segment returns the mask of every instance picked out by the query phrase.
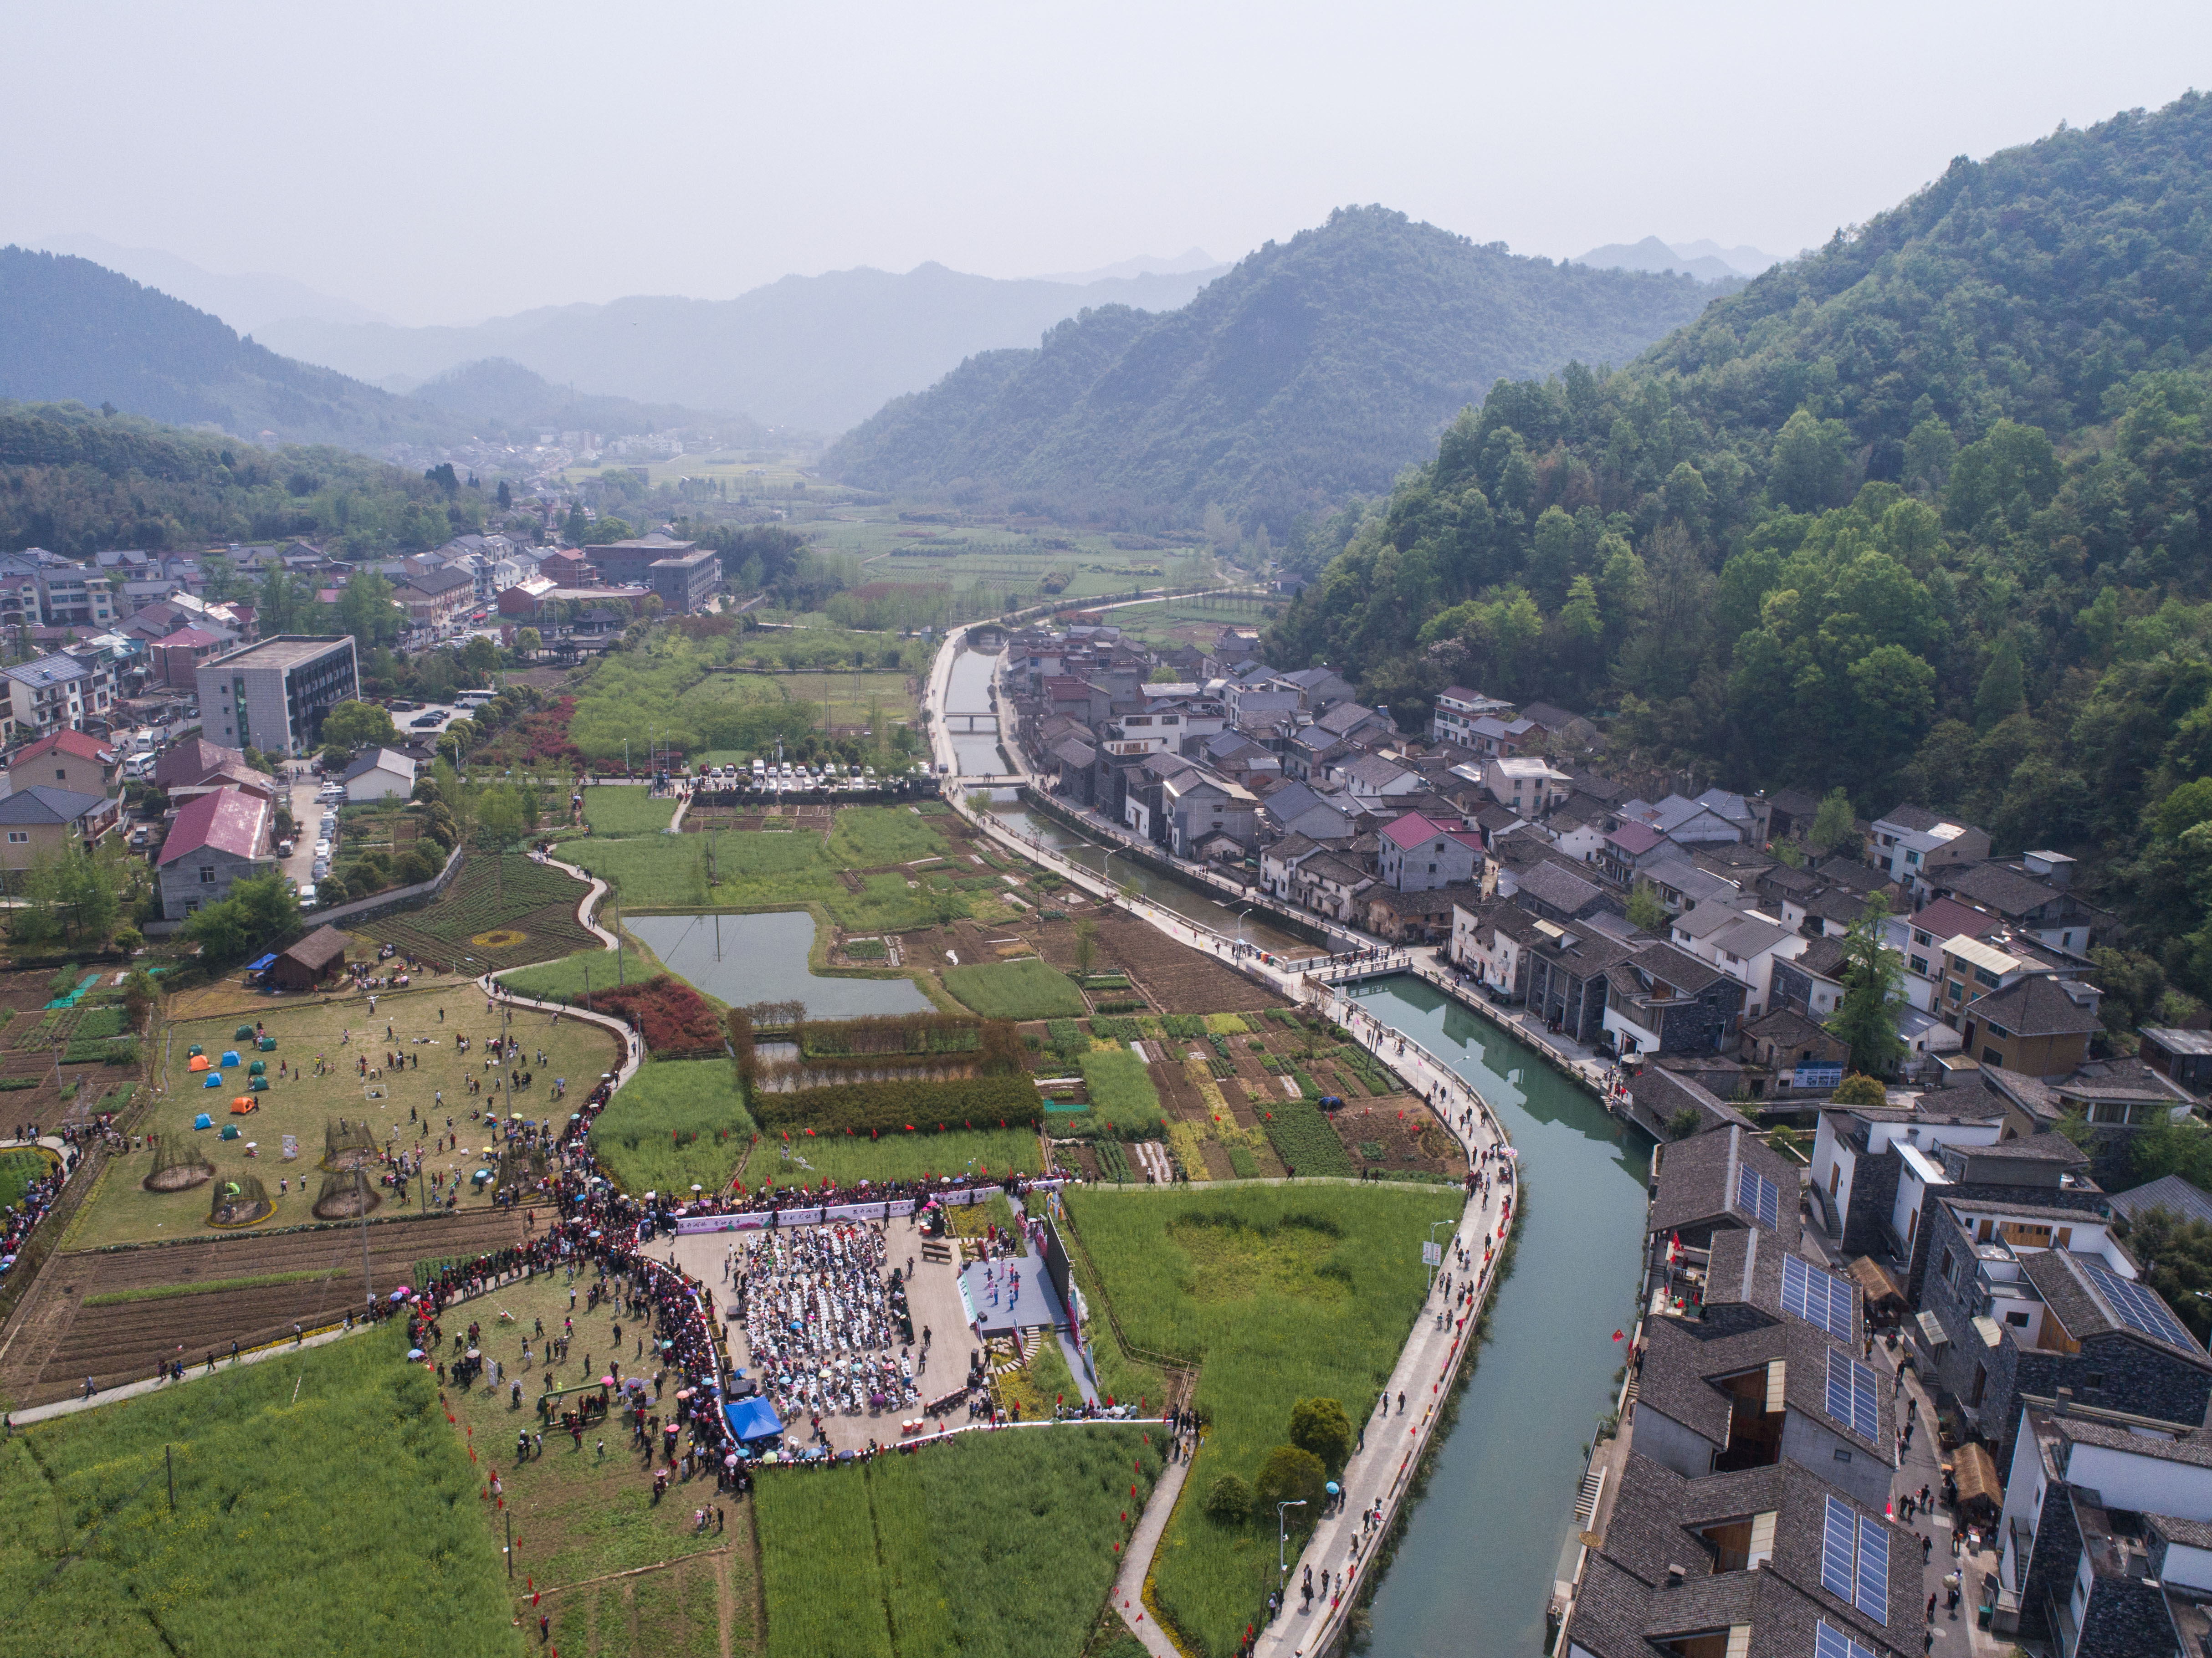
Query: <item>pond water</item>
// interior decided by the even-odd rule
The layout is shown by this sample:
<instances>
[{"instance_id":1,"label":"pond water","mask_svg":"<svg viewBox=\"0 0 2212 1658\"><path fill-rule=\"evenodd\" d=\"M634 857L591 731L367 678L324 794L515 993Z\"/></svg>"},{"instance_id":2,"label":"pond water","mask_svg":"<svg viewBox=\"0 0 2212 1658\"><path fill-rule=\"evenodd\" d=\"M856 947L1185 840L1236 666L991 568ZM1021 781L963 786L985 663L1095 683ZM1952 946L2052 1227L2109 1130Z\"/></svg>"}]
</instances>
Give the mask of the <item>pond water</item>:
<instances>
[{"instance_id":1,"label":"pond water","mask_svg":"<svg viewBox=\"0 0 2212 1658\"><path fill-rule=\"evenodd\" d=\"M840 1018L932 1011L933 1005L910 979L822 978L811 972L808 957L816 933L811 914L798 911L737 915L690 914L631 916L625 920L628 929L647 945L672 972L728 1005L744 1005L764 1001L801 1001L811 1018Z\"/></svg>"},{"instance_id":2,"label":"pond water","mask_svg":"<svg viewBox=\"0 0 2212 1658\"><path fill-rule=\"evenodd\" d=\"M1609 1115L1595 1098L1554 1072L1532 1048L1419 980L1404 976L1360 987L1360 1005L1449 1064L1492 1105L1517 1148L1527 1194L1514 1270L1492 1296L1491 1341L1480 1350L1453 1431L1437 1449L1430 1484L1374 1600L1372 1651L1395 1658L1455 1658L1541 1652L1546 1605L1572 1536L1572 1507L1597 1419L1610 1410L1626 1344L1612 1341L1614 1330L1632 1330L1650 1140Z\"/></svg>"}]
</instances>

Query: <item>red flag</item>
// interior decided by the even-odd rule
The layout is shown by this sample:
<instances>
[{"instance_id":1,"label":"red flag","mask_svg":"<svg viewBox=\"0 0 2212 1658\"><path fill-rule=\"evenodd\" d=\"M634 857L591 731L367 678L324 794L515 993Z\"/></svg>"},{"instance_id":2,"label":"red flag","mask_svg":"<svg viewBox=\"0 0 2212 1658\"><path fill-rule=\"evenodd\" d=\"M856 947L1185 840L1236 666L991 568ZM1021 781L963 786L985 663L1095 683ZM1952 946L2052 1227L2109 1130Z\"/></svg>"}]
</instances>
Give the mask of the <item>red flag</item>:
<instances>
[{"instance_id":1,"label":"red flag","mask_svg":"<svg viewBox=\"0 0 2212 1658\"><path fill-rule=\"evenodd\" d=\"M1613 1333L1612 1340L1617 1342L1624 1339L1624 1333L1618 1328Z\"/></svg>"}]
</instances>

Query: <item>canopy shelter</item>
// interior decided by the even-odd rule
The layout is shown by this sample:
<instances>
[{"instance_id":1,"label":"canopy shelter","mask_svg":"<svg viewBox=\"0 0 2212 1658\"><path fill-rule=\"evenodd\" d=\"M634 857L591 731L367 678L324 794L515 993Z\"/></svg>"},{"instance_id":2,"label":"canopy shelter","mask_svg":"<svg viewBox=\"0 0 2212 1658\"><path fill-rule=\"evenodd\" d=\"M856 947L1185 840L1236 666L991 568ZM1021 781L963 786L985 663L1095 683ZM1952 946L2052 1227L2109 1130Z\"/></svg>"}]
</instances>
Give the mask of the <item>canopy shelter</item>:
<instances>
[{"instance_id":1,"label":"canopy shelter","mask_svg":"<svg viewBox=\"0 0 2212 1658\"><path fill-rule=\"evenodd\" d=\"M245 970L250 974L264 972L276 962L277 957L275 952L265 954L246 964Z\"/></svg>"},{"instance_id":2,"label":"canopy shelter","mask_svg":"<svg viewBox=\"0 0 2212 1658\"><path fill-rule=\"evenodd\" d=\"M725 1414L734 1436L743 1443L772 1439L781 1436L785 1425L764 1398L755 1396L725 1406Z\"/></svg>"},{"instance_id":3,"label":"canopy shelter","mask_svg":"<svg viewBox=\"0 0 2212 1658\"><path fill-rule=\"evenodd\" d=\"M1869 1256L1861 1256L1850 1263L1849 1269L1851 1276L1865 1294L1869 1310L1880 1315L1899 1315L1906 1309L1906 1298L1895 1279L1887 1268Z\"/></svg>"},{"instance_id":4,"label":"canopy shelter","mask_svg":"<svg viewBox=\"0 0 2212 1658\"><path fill-rule=\"evenodd\" d=\"M1958 1506L1981 1517L1994 1517L2003 1503L2004 1489L1997 1479L1992 1459L1981 1445L1969 1442L1954 1450L1952 1472L1957 1486Z\"/></svg>"}]
</instances>

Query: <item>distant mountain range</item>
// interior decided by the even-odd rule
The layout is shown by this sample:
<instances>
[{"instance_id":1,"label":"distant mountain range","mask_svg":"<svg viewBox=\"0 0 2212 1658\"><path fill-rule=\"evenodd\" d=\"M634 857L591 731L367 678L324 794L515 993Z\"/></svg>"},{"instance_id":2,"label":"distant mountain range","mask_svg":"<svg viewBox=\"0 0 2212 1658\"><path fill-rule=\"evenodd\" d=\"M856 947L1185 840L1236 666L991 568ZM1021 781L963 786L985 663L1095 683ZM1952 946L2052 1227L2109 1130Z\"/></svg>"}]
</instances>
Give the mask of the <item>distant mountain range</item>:
<instances>
[{"instance_id":1,"label":"distant mountain range","mask_svg":"<svg viewBox=\"0 0 2212 1658\"><path fill-rule=\"evenodd\" d=\"M653 402L742 411L768 426L830 435L854 426L894 397L923 388L975 352L1035 342L1046 330L1087 308L1121 305L1158 313L1183 306L1224 266L1112 276L1091 281L1006 280L957 273L933 262L900 276L867 268L781 280L726 301L644 296L531 311L467 327L407 327L298 319L264 325L257 337L289 355L400 391L465 363L505 357L560 385Z\"/></svg>"},{"instance_id":2,"label":"distant mountain range","mask_svg":"<svg viewBox=\"0 0 2212 1658\"><path fill-rule=\"evenodd\" d=\"M1661 273L1679 272L1708 282L1729 282L1758 276L1782 260L1747 245L1727 249L1708 240L1673 246L1650 236L1637 242L1609 244L1589 251L1571 262L1598 269L1618 269Z\"/></svg>"},{"instance_id":3,"label":"distant mountain range","mask_svg":"<svg viewBox=\"0 0 2212 1658\"><path fill-rule=\"evenodd\" d=\"M242 335L255 334L273 323L302 318L332 323L389 323L392 319L353 301L321 292L294 278L266 272L217 273L164 250L125 246L92 234L82 233L43 238L36 244L40 250L85 258L216 316Z\"/></svg>"},{"instance_id":4,"label":"distant mountain range","mask_svg":"<svg viewBox=\"0 0 2212 1658\"><path fill-rule=\"evenodd\" d=\"M1377 207L1339 210L1324 226L1261 249L1168 315L1103 307L1054 327L1039 348L977 354L928 391L899 398L836 444L823 460L830 474L869 489L933 490L1030 502L1046 512L1105 512L1134 521L1192 521L1210 504L1282 535L1297 514L1387 488L1399 469L1431 449L1441 426L1500 378L1543 375L1569 362L1624 362L1700 311L1714 290L1693 280L1518 258Z\"/></svg>"},{"instance_id":5,"label":"distant mountain range","mask_svg":"<svg viewBox=\"0 0 2212 1658\"><path fill-rule=\"evenodd\" d=\"M241 336L214 316L84 258L0 247L0 398L104 405L179 426L210 427L252 440L334 445L375 454L398 444L455 447L474 440L528 440L540 426L588 426L609 434L717 422L742 441L759 435L750 425L676 407L641 405L617 397L578 398L512 364L481 364L424 388L421 397L400 397L325 368L293 361Z\"/></svg>"}]
</instances>

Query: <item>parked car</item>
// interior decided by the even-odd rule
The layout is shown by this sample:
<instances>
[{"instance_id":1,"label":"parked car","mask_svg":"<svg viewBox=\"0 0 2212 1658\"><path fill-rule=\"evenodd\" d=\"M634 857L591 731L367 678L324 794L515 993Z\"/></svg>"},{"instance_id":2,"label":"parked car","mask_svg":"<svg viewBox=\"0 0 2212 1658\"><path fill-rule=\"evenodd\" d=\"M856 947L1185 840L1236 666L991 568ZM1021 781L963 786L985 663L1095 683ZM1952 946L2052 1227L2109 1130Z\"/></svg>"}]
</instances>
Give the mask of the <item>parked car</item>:
<instances>
[{"instance_id":1,"label":"parked car","mask_svg":"<svg viewBox=\"0 0 2212 1658\"><path fill-rule=\"evenodd\" d=\"M277 841L276 849L278 858L288 859L293 855L295 850L295 841L289 838Z\"/></svg>"},{"instance_id":2,"label":"parked car","mask_svg":"<svg viewBox=\"0 0 2212 1658\"><path fill-rule=\"evenodd\" d=\"M302 912L313 909L319 902L316 888L313 884L299 888L298 901Z\"/></svg>"}]
</instances>

